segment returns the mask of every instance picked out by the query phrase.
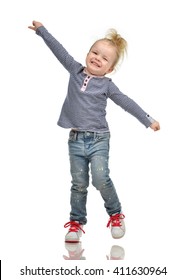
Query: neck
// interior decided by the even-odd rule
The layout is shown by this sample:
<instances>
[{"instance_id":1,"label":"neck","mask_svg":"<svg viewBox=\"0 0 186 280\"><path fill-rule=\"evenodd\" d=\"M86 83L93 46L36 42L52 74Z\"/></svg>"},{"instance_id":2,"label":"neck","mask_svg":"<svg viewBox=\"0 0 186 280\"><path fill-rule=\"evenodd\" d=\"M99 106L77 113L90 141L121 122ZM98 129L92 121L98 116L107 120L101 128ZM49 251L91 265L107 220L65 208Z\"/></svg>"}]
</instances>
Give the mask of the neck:
<instances>
[{"instance_id":1,"label":"neck","mask_svg":"<svg viewBox=\"0 0 186 280\"><path fill-rule=\"evenodd\" d=\"M84 73L88 75L93 77L97 77L101 78L105 76L104 75L102 76L95 75L91 73L87 70L87 67L84 68Z\"/></svg>"}]
</instances>

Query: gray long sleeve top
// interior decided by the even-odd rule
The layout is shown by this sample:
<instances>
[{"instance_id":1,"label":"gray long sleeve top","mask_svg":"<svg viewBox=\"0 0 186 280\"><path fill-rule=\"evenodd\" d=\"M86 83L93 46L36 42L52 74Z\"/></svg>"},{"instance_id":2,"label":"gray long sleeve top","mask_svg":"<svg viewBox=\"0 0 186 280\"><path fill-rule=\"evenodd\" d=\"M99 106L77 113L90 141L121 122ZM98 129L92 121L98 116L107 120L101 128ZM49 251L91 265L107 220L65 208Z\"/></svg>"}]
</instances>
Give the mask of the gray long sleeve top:
<instances>
[{"instance_id":1,"label":"gray long sleeve top","mask_svg":"<svg viewBox=\"0 0 186 280\"><path fill-rule=\"evenodd\" d=\"M109 98L126 111L135 117L144 125L148 128L155 120L147 114L138 104L126 95L122 93L110 78L103 76L104 77L88 76L84 70L85 68L81 63L77 62L57 40L50 34L44 26L42 26L36 29L36 34L42 37L46 44L64 67L68 71L70 75L68 87L68 91L59 116L58 125L64 128L74 128L81 131L104 132L109 132L109 127L106 118L106 113L107 99Z\"/></svg>"}]
</instances>

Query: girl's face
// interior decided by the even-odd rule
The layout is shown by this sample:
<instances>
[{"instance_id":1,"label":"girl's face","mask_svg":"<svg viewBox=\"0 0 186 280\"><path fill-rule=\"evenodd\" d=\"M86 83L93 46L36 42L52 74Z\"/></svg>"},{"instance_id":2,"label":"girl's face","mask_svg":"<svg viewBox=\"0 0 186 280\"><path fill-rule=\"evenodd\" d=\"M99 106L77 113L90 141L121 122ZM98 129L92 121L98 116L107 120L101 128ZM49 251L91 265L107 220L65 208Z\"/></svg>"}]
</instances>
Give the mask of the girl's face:
<instances>
[{"instance_id":1,"label":"girl's face","mask_svg":"<svg viewBox=\"0 0 186 280\"><path fill-rule=\"evenodd\" d=\"M86 58L86 68L88 72L92 75L99 76L103 76L113 71L114 67L114 64L116 60L116 51L115 47L111 45L108 41L104 40L100 40L95 43L91 48Z\"/></svg>"}]
</instances>

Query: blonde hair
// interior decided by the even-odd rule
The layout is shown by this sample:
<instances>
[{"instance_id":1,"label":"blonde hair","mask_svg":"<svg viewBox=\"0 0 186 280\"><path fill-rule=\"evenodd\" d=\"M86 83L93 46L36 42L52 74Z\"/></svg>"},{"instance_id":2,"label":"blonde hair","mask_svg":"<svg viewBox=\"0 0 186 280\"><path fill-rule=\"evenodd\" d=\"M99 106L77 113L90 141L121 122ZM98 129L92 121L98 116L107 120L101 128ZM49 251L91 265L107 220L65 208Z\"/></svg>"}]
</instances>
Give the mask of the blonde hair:
<instances>
[{"instance_id":1,"label":"blonde hair","mask_svg":"<svg viewBox=\"0 0 186 280\"><path fill-rule=\"evenodd\" d=\"M127 41L122 37L121 36L115 29L109 29L104 39L102 40L107 40L109 42L114 46L115 46L116 50L117 57L115 62L113 66L114 67L121 61L123 60L125 54L127 54Z\"/></svg>"}]
</instances>

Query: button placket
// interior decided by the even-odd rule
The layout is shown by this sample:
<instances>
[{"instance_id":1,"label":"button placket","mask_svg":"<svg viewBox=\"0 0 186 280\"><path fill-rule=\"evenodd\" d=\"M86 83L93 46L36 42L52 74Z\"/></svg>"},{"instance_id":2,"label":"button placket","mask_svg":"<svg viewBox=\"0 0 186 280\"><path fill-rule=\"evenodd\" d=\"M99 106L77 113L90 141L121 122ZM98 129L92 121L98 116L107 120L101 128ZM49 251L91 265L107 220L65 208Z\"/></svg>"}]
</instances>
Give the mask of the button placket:
<instances>
[{"instance_id":1,"label":"button placket","mask_svg":"<svg viewBox=\"0 0 186 280\"><path fill-rule=\"evenodd\" d=\"M83 84L81 88L81 91L85 92L84 91L86 90L88 83L91 78L91 76L86 76L83 82Z\"/></svg>"}]
</instances>

